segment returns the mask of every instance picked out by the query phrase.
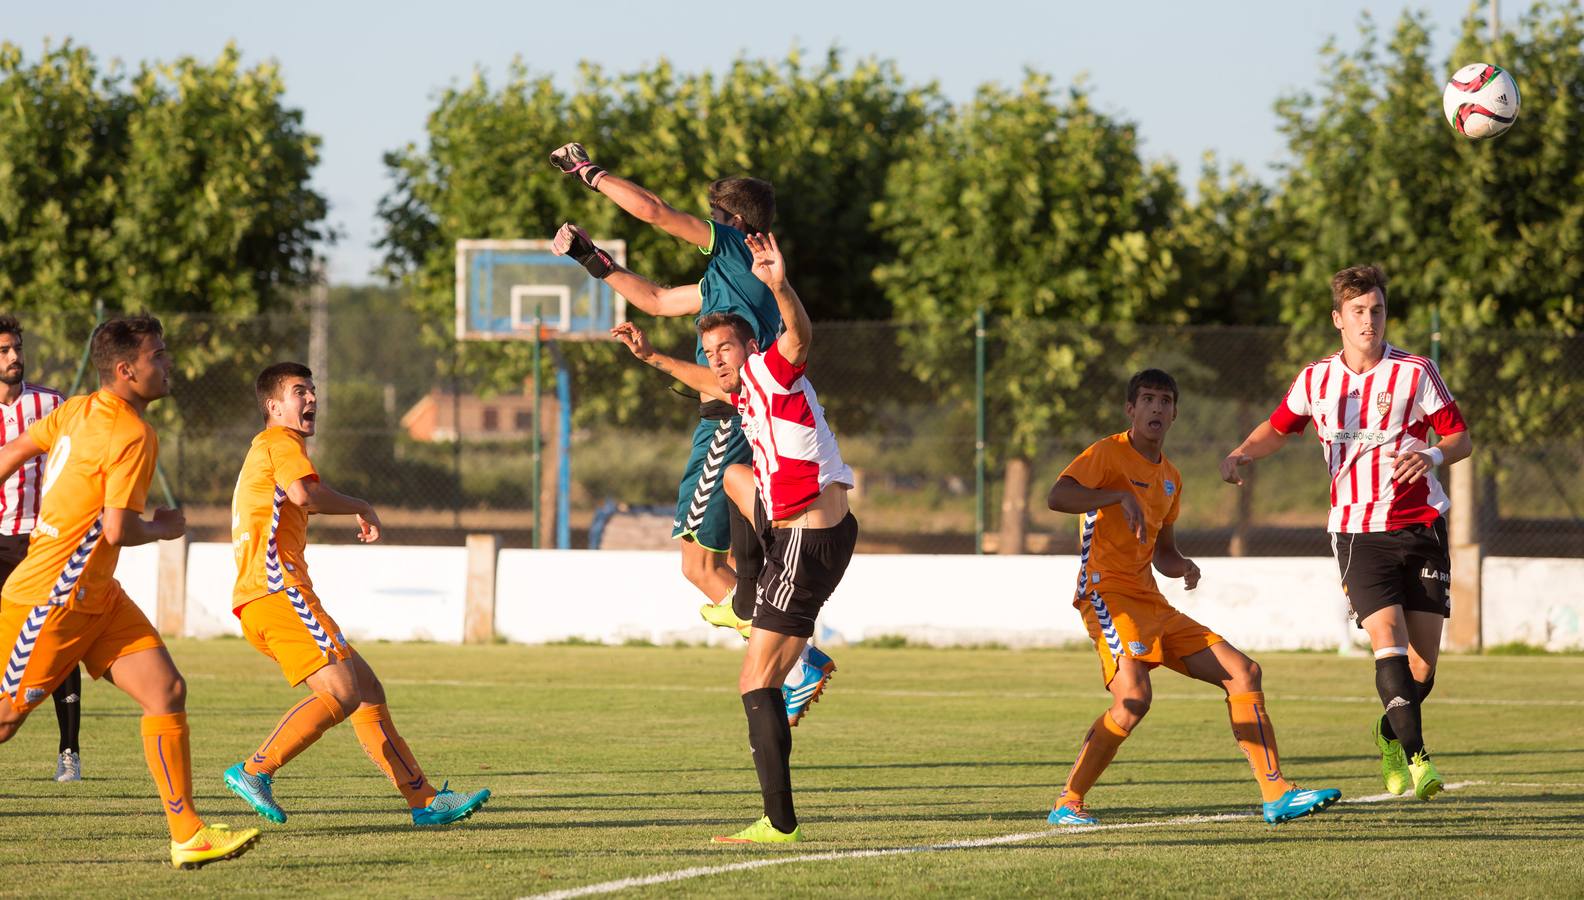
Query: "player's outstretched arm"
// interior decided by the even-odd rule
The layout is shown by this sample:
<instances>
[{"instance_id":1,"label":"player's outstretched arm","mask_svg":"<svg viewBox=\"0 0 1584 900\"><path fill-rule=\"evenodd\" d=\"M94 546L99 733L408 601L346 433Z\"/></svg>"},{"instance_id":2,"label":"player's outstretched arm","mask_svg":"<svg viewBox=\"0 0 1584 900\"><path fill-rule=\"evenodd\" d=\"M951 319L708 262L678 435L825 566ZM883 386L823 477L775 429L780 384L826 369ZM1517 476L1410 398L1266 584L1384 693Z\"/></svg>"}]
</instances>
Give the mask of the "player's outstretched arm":
<instances>
[{"instance_id":1,"label":"player's outstretched arm","mask_svg":"<svg viewBox=\"0 0 1584 900\"><path fill-rule=\"evenodd\" d=\"M0 482L7 481L24 463L46 451L30 436L24 431L22 435L0 447Z\"/></svg>"},{"instance_id":2,"label":"player's outstretched arm","mask_svg":"<svg viewBox=\"0 0 1584 900\"><path fill-rule=\"evenodd\" d=\"M550 154L550 161L563 173L575 176L589 188L608 197L629 214L695 246L708 248L711 238L711 226L696 216L675 209L652 192L630 181L614 175L591 161L584 146L574 142L562 146Z\"/></svg>"},{"instance_id":3,"label":"player's outstretched arm","mask_svg":"<svg viewBox=\"0 0 1584 900\"><path fill-rule=\"evenodd\" d=\"M315 477L305 477L294 481L287 489L287 498L310 515L354 515L357 519L359 530L359 541L370 544L379 539L381 527L380 519L371 504L364 500L340 493L331 488Z\"/></svg>"},{"instance_id":4,"label":"player's outstretched arm","mask_svg":"<svg viewBox=\"0 0 1584 900\"><path fill-rule=\"evenodd\" d=\"M1163 526L1157 536L1155 549L1153 555L1153 564L1156 570L1168 578L1183 578L1185 589L1194 590L1199 582L1201 573L1197 565L1181 553L1175 542L1174 523Z\"/></svg>"},{"instance_id":5,"label":"player's outstretched arm","mask_svg":"<svg viewBox=\"0 0 1584 900\"><path fill-rule=\"evenodd\" d=\"M1220 470L1223 480L1230 484L1239 485L1243 484L1243 468L1255 460L1271 455L1281 448L1287 441L1290 436L1278 430L1268 421L1264 421L1255 427L1245 440L1221 461Z\"/></svg>"},{"instance_id":6,"label":"player's outstretched arm","mask_svg":"<svg viewBox=\"0 0 1584 900\"><path fill-rule=\"evenodd\" d=\"M812 323L803 304L787 278L784 258L773 233L747 235L745 241L753 254L752 273L769 287L776 299L785 329L777 339L777 346L782 356L795 367L805 362L812 339Z\"/></svg>"},{"instance_id":7,"label":"player's outstretched arm","mask_svg":"<svg viewBox=\"0 0 1584 900\"><path fill-rule=\"evenodd\" d=\"M178 539L185 533L185 518L182 510L163 507L155 508L151 520L144 520L134 511L106 506L102 512L102 535L104 540L113 546L126 547L138 546L157 541Z\"/></svg>"},{"instance_id":8,"label":"player's outstretched arm","mask_svg":"<svg viewBox=\"0 0 1584 900\"><path fill-rule=\"evenodd\" d=\"M709 369L690 362L686 362L658 353L650 344L645 334L633 322L623 322L611 330L611 335L621 341L637 359L677 379L705 396L726 402L730 398L721 388L718 381Z\"/></svg>"},{"instance_id":9,"label":"player's outstretched arm","mask_svg":"<svg viewBox=\"0 0 1584 900\"><path fill-rule=\"evenodd\" d=\"M1131 491L1088 488L1070 476L1063 475L1052 487L1048 496L1048 507L1054 511L1075 514L1081 514L1113 505L1120 506L1129 529L1141 543L1145 540L1144 515L1136 497Z\"/></svg>"},{"instance_id":10,"label":"player's outstretched arm","mask_svg":"<svg viewBox=\"0 0 1584 900\"><path fill-rule=\"evenodd\" d=\"M666 288L618 264L606 253L593 243L584 230L572 223L563 223L552 241L552 253L571 256L595 277L603 280L630 303L649 315L660 316L680 316L697 314L701 307L701 296L698 284Z\"/></svg>"}]
</instances>

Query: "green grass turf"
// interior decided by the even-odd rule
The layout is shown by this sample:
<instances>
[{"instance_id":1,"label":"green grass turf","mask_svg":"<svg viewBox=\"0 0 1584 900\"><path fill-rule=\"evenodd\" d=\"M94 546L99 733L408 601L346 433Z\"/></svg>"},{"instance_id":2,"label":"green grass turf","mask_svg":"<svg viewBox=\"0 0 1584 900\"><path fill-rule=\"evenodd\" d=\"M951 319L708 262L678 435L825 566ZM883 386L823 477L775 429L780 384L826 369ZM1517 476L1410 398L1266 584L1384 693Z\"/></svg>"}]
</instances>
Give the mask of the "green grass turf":
<instances>
[{"instance_id":1,"label":"green grass turf","mask_svg":"<svg viewBox=\"0 0 1584 900\"><path fill-rule=\"evenodd\" d=\"M1107 704L1089 652L840 648L833 687L794 734L794 783L807 844L767 849L710 846L708 838L749 824L761 811L735 684L736 652L696 648L365 645L360 649L385 679L398 725L434 780L495 791L493 801L473 819L448 829L414 830L395 792L363 756L348 725L339 726L279 775L276 794L293 817L281 827L257 819L223 788L220 773L255 747L299 692L284 685L273 665L239 640L174 642L172 652L188 678L199 811L211 821L265 827L262 845L241 860L183 873L166 868L166 832L137 741L137 710L103 681L86 687L85 782L68 786L51 782L56 729L47 703L0 753L0 895L153 896L171 895L517 896L737 861L1038 833L1085 728ZM716 874L642 888L646 895L1201 895L1577 895L1584 890L1584 657L1453 657L1443 660L1427 721L1431 747L1447 782L1477 781L1433 801L1339 805L1317 817L1273 828L1256 819L1049 833L1007 845L863 858L842 858ZM1189 815L1256 812L1258 792L1228 730L1220 692L1160 669L1154 708L1088 800L1104 823L1150 823ZM1367 727L1379 708L1368 658L1260 653L1286 773L1305 786L1335 786L1351 799L1382 792Z\"/></svg>"}]
</instances>

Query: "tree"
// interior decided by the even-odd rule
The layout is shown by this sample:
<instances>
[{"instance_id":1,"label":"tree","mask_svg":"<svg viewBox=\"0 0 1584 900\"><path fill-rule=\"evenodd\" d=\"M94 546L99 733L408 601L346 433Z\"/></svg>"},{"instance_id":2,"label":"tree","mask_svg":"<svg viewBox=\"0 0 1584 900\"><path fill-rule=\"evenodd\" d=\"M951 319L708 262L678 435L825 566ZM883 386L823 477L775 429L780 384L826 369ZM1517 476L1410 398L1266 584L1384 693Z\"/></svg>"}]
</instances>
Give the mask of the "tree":
<instances>
[{"instance_id":1,"label":"tree","mask_svg":"<svg viewBox=\"0 0 1584 900\"><path fill-rule=\"evenodd\" d=\"M180 370L176 405L154 408L168 420L186 397L200 411L209 392L247 390L258 362L278 348L239 339L234 330L183 317L212 314L253 315L285 308L311 279L315 245L324 238L325 200L308 185L320 140L302 129L300 113L283 105L284 83L273 63L243 68L236 46L227 46L212 65L186 57L169 64L144 64L129 81L118 65L103 73L87 49L65 43L29 65L18 46L0 43L0 255L0 294L45 343L80 347L87 336L95 300L110 310L148 310L163 316Z\"/></svg>"},{"instance_id":2,"label":"tree","mask_svg":"<svg viewBox=\"0 0 1584 900\"><path fill-rule=\"evenodd\" d=\"M904 327L907 366L948 400L964 401L971 389L972 326L975 309L986 309L994 324L987 384L990 420L1003 426L995 441L1006 467L1001 546L1004 552L1021 552L1030 461L1039 443L1057 431L1098 422L1099 409L1114 410L1114 399L1082 389L1098 373L1127 362L1109 353L1106 324L1155 321L1176 280L1163 240L1180 198L1172 170L1142 162L1133 127L1093 110L1087 90L1078 86L1059 99L1048 77L1031 72L1016 91L984 86L975 99L911 142L907 157L893 167L874 216L897 250L897 258L874 273Z\"/></svg>"}]
</instances>

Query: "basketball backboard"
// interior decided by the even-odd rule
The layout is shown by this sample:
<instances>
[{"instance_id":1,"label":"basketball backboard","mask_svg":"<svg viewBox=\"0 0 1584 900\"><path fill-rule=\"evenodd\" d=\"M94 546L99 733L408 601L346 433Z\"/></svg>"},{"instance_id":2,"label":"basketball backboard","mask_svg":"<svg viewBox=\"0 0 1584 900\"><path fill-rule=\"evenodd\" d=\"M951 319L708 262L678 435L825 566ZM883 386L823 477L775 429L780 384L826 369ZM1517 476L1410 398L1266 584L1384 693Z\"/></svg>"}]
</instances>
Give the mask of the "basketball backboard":
<instances>
[{"instance_id":1,"label":"basketball backboard","mask_svg":"<svg viewBox=\"0 0 1584 900\"><path fill-rule=\"evenodd\" d=\"M532 340L535 317L541 325L541 339L590 340L606 338L613 325L625 320L625 301L603 282L590 276L574 259L553 254L549 240L523 239L462 240L456 242L456 333L458 340ZM618 240L595 241L619 264L625 264L625 242Z\"/></svg>"}]
</instances>

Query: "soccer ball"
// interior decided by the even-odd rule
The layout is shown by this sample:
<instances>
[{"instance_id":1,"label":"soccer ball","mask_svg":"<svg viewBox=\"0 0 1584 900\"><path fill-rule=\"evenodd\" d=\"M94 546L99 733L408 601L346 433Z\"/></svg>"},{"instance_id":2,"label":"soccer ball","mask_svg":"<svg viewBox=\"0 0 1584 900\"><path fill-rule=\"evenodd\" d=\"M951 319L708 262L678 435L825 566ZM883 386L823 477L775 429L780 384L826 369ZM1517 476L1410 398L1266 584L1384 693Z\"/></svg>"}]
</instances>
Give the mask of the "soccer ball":
<instances>
[{"instance_id":1,"label":"soccer ball","mask_svg":"<svg viewBox=\"0 0 1584 900\"><path fill-rule=\"evenodd\" d=\"M1443 96L1444 113L1450 125L1460 134L1473 139L1490 138L1505 132L1516 121L1520 104L1518 88L1511 75L1498 66L1482 63L1473 63L1458 69L1447 84Z\"/></svg>"}]
</instances>

